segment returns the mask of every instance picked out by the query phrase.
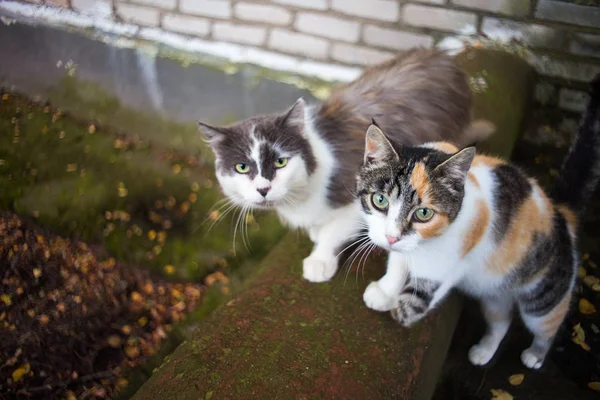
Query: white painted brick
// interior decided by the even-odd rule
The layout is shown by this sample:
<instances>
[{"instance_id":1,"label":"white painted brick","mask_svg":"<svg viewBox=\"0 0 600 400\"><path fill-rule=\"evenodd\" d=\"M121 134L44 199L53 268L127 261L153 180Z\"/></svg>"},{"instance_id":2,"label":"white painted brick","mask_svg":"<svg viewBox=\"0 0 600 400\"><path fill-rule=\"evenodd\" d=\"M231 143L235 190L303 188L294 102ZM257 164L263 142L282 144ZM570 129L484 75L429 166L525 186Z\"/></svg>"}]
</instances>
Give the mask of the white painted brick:
<instances>
[{"instance_id":1,"label":"white painted brick","mask_svg":"<svg viewBox=\"0 0 600 400\"><path fill-rule=\"evenodd\" d=\"M434 43L434 39L430 36L408 32L383 28L373 25L368 25L364 27L363 36L363 40L368 44L398 50L406 50L415 47L421 47L431 48Z\"/></svg>"},{"instance_id":2,"label":"white painted brick","mask_svg":"<svg viewBox=\"0 0 600 400\"><path fill-rule=\"evenodd\" d=\"M110 0L72 0L71 2L73 9L80 12L91 15L102 17L107 17L112 15L112 5Z\"/></svg>"},{"instance_id":3,"label":"white painted brick","mask_svg":"<svg viewBox=\"0 0 600 400\"><path fill-rule=\"evenodd\" d=\"M69 5L69 4L68 0L46 0L46 4L55 6L64 7L68 7ZM38 1L36 2L40 2L42 1Z\"/></svg>"},{"instance_id":4,"label":"white painted brick","mask_svg":"<svg viewBox=\"0 0 600 400\"><path fill-rule=\"evenodd\" d=\"M235 16L240 19L267 23L279 25L288 25L292 20L292 16L290 12L282 7L264 4L243 3L235 4L234 12Z\"/></svg>"},{"instance_id":5,"label":"white painted brick","mask_svg":"<svg viewBox=\"0 0 600 400\"><path fill-rule=\"evenodd\" d=\"M482 32L486 34L489 38L496 39L505 39L510 38L519 40L530 46L555 49L561 49L567 38L567 31L555 29L546 26L530 23L524 23L513 21L494 19L496 18L484 18L482 25Z\"/></svg>"},{"instance_id":6,"label":"white painted brick","mask_svg":"<svg viewBox=\"0 0 600 400\"><path fill-rule=\"evenodd\" d=\"M482 10L506 15L522 17L528 15L531 5L532 0L451 0L453 4L460 6Z\"/></svg>"},{"instance_id":7,"label":"white painted brick","mask_svg":"<svg viewBox=\"0 0 600 400\"><path fill-rule=\"evenodd\" d=\"M589 56L593 57L600 58L600 35L586 34L581 33L577 33L573 35L573 39L570 45L569 50L573 53L578 55Z\"/></svg>"},{"instance_id":8,"label":"white painted brick","mask_svg":"<svg viewBox=\"0 0 600 400\"><path fill-rule=\"evenodd\" d=\"M303 55L305 56L324 59L327 58L327 54L329 45L328 41L324 39L312 36L281 29L272 29L269 40L269 47L276 50Z\"/></svg>"},{"instance_id":9,"label":"white painted brick","mask_svg":"<svg viewBox=\"0 0 600 400\"><path fill-rule=\"evenodd\" d=\"M345 63L352 64L365 65L367 66L376 64L394 57L394 53L386 52L358 46L350 45L342 43L334 43L332 47L331 55L333 59Z\"/></svg>"},{"instance_id":10,"label":"white painted brick","mask_svg":"<svg viewBox=\"0 0 600 400\"><path fill-rule=\"evenodd\" d=\"M552 77L557 77L564 78L568 80L583 82L587 83L593 79L596 75L600 73L600 65L557 59L546 56L541 56L537 54L532 54L526 58L536 69L540 74Z\"/></svg>"},{"instance_id":11,"label":"white painted brick","mask_svg":"<svg viewBox=\"0 0 600 400\"><path fill-rule=\"evenodd\" d=\"M213 25L213 39L255 45L263 44L266 38L266 28L262 27L234 24L227 22L218 22Z\"/></svg>"},{"instance_id":12,"label":"white painted brick","mask_svg":"<svg viewBox=\"0 0 600 400\"><path fill-rule=\"evenodd\" d=\"M159 10L152 8L133 5L119 2L116 9L118 15L122 18L127 22L148 26L158 26L160 14Z\"/></svg>"},{"instance_id":13,"label":"white painted brick","mask_svg":"<svg viewBox=\"0 0 600 400\"><path fill-rule=\"evenodd\" d=\"M357 22L347 20L335 17L322 15L311 13L300 13L296 16L296 20L294 25L297 30L308 33L349 42L357 42L360 35L360 24Z\"/></svg>"},{"instance_id":14,"label":"white painted brick","mask_svg":"<svg viewBox=\"0 0 600 400\"><path fill-rule=\"evenodd\" d=\"M582 25L592 27L596 27L600 26L600 7L596 7L574 4L568 2L552 0L538 0L536 10L535 17L541 19L545 19L578 25Z\"/></svg>"},{"instance_id":15,"label":"white painted brick","mask_svg":"<svg viewBox=\"0 0 600 400\"><path fill-rule=\"evenodd\" d=\"M133 3L161 8L162 9L172 10L176 8L176 0L132 0Z\"/></svg>"},{"instance_id":16,"label":"white painted brick","mask_svg":"<svg viewBox=\"0 0 600 400\"><path fill-rule=\"evenodd\" d=\"M590 98L588 94L584 92L580 91L573 90L565 88L562 88L559 93L559 107L563 109L576 112L583 113L585 110Z\"/></svg>"},{"instance_id":17,"label":"white painted brick","mask_svg":"<svg viewBox=\"0 0 600 400\"><path fill-rule=\"evenodd\" d=\"M296 7L309 9L320 10L327 10L328 6L326 0L272 0L272 2L277 3L294 6Z\"/></svg>"},{"instance_id":18,"label":"white painted brick","mask_svg":"<svg viewBox=\"0 0 600 400\"><path fill-rule=\"evenodd\" d=\"M410 25L418 27L424 27L441 30L458 32L467 25L471 25L475 26L477 18L475 14L466 12L430 7L422 5L408 4L403 8L403 21Z\"/></svg>"},{"instance_id":19,"label":"white painted brick","mask_svg":"<svg viewBox=\"0 0 600 400\"><path fill-rule=\"evenodd\" d=\"M174 14L167 14L163 16L162 27L168 30L188 34L200 36L208 35L210 28L210 21L207 19L189 16Z\"/></svg>"},{"instance_id":20,"label":"white painted brick","mask_svg":"<svg viewBox=\"0 0 600 400\"><path fill-rule=\"evenodd\" d=\"M332 9L341 12L345 14L383 21L397 21L399 18L399 6L397 2L392 0L332 0Z\"/></svg>"},{"instance_id":21,"label":"white painted brick","mask_svg":"<svg viewBox=\"0 0 600 400\"><path fill-rule=\"evenodd\" d=\"M231 6L229 0L180 0L180 11L184 13L194 14L204 16L227 19L231 18Z\"/></svg>"},{"instance_id":22,"label":"white painted brick","mask_svg":"<svg viewBox=\"0 0 600 400\"><path fill-rule=\"evenodd\" d=\"M549 83L541 82L543 83L537 83L535 88L534 95L536 101L543 105L548 105L555 101L556 93L557 91L555 86Z\"/></svg>"}]
</instances>

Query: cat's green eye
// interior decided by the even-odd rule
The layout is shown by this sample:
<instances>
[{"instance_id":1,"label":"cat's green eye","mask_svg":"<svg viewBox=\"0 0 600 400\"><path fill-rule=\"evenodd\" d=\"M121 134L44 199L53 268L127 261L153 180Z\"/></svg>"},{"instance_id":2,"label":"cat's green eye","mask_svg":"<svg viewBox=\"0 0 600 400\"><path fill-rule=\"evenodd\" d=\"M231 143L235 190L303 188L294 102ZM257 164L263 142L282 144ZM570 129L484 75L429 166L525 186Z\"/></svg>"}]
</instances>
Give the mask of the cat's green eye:
<instances>
[{"instance_id":1,"label":"cat's green eye","mask_svg":"<svg viewBox=\"0 0 600 400\"><path fill-rule=\"evenodd\" d=\"M276 168L282 168L286 166L288 162L289 159L287 158L279 158L277 159L276 159L274 164Z\"/></svg>"},{"instance_id":2,"label":"cat's green eye","mask_svg":"<svg viewBox=\"0 0 600 400\"><path fill-rule=\"evenodd\" d=\"M371 195L371 200L374 207L380 210L385 210L387 209L389 204L388 200L385 195L384 195L380 193L375 193Z\"/></svg>"},{"instance_id":3,"label":"cat's green eye","mask_svg":"<svg viewBox=\"0 0 600 400\"><path fill-rule=\"evenodd\" d=\"M235 167L236 171L241 174L245 174L248 173L250 168L249 165L242 163L238 163L240 164L236 164Z\"/></svg>"},{"instance_id":4,"label":"cat's green eye","mask_svg":"<svg viewBox=\"0 0 600 400\"><path fill-rule=\"evenodd\" d=\"M415 211L414 216L415 220L419 222L426 222L432 219L434 215L434 211L428 208L420 208Z\"/></svg>"}]
</instances>

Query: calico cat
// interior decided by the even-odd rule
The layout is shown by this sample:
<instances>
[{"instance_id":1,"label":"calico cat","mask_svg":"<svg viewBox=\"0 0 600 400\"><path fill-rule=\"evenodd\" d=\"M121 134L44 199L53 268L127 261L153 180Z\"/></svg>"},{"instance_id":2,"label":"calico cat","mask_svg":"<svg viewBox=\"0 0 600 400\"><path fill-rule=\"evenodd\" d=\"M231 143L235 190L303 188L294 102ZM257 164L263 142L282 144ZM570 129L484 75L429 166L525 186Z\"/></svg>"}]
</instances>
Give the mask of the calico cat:
<instances>
[{"instance_id":1,"label":"calico cat","mask_svg":"<svg viewBox=\"0 0 600 400\"><path fill-rule=\"evenodd\" d=\"M227 128L199 124L216 156L216 174L222 190L233 204L254 209L275 209L281 219L293 227L306 229L315 245L311 255L303 261L303 277L316 283L329 280L337 271L337 252L344 243L355 235L361 227L359 205L354 192L356 174L361 163L363 152L364 134L372 118L376 118L389 135L389 139L397 145L414 145L434 140L446 140L459 145L466 145L485 138L494 129L484 120L469 126L471 107L471 93L466 76L451 57L441 52L430 50L414 50L380 65L369 68L355 81L339 88L323 104L307 105L301 98L287 111L280 114L251 117Z\"/></svg>"},{"instance_id":2,"label":"calico cat","mask_svg":"<svg viewBox=\"0 0 600 400\"><path fill-rule=\"evenodd\" d=\"M476 154L472 146L459 151L451 144L440 142L411 147L399 146L387 140L383 132L373 124L367 131L364 159L357 181L357 193L360 199L370 239L379 246L390 251L386 274L379 281L370 283L363 295L366 306L378 311L391 310L392 317L404 326L409 326L419 320L433 308L455 287L481 300L483 312L488 325L487 334L469 350L469 360L476 365L484 365L492 358L510 325L512 309L517 306L524 322L534 336L532 346L522 352L521 359L525 366L536 369L540 367L569 308L578 265L576 244L578 221L583 209L595 190L600 174L600 74L591 84L591 99L554 189L547 195L534 179L527 176L519 168L497 158Z\"/></svg>"}]
</instances>

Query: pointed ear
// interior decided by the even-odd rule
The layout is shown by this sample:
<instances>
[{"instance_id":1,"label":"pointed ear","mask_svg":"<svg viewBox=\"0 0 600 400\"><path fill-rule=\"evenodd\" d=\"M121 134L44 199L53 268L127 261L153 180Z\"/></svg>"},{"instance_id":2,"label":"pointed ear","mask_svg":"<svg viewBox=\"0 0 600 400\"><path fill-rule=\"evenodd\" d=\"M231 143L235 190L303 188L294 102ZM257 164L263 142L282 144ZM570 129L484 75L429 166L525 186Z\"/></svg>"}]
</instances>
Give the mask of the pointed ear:
<instances>
[{"instance_id":1,"label":"pointed ear","mask_svg":"<svg viewBox=\"0 0 600 400\"><path fill-rule=\"evenodd\" d=\"M204 133L206 140L209 144L217 143L229 133L226 128L212 126L204 123L198 120L198 124L202 132Z\"/></svg>"},{"instance_id":2,"label":"pointed ear","mask_svg":"<svg viewBox=\"0 0 600 400\"><path fill-rule=\"evenodd\" d=\"M282 125L293 125L297 127L301 127L303 131L305 120L305 110L306 106L305 102L303 98L299 98L289 110L284 113L282 120Z\"/></svg>"},{"instance_id":3,"label":"pointed ear","mask_svg":"<svg viewBox=\"0 0 600 400\"><path fill-rule=\"evenodd\" d=\"M399 157L392 145L381 130L375 124L371 124L366 132L364 162L367 163L378 160L392 159L399 160Z\"/></svg>"},{"instance_id":4,"label":"pointed ear","mask_svg":"<svg viewBox=\"0 0 600 400\"><path fill-rule=\"evenodd\" d=\"M451 157L436 167L433 172L433 173L442 175L443 180L460 181L464 182L465 181L476 152L475 147L471 146L464 149L451 156Z\"/></svg>"}]
</instances>

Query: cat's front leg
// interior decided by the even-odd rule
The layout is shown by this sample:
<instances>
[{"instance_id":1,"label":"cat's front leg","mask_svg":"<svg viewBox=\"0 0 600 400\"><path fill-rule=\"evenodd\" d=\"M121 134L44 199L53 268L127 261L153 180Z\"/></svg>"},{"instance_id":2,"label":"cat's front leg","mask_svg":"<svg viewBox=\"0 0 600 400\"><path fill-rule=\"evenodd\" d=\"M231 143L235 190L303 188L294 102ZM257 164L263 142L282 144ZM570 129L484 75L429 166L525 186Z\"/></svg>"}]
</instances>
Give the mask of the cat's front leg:
<instances>
[{"instance_id":1,"label":"cat's front leg","mask_svg":"<svg viewBox=\"0 0 600 400\"><path fill-rule=\"evenodd\" d=\"M387 269L384 276L377 281L369 283L363 295L363 300L368 307L376 311L389 311L397 306L398 299L408 277L408 266L405 259L400 253L393 252L388 255Z\"/></svg>"},{"instance_id":2,"label":"cat's front leg","mask_svg":"<svg viewBox=\"0 0 600 400\"><path fill-rule=\"evenodd\" d=\"M312 282L324 282L330 280L336 273L338 266L338 253L344 244L355 237L360 228L360 215L354 204L345 207L344 209L337 210L336 217L332 218L317 231L309 232L311 239L313 232L316 236L316 242L312 252L303 262L303 277Z\"/></svg>"},{"instance_id":3,"label":"cat's front leg","mask_svg":"<svg viewBox=\"0 0 600 400\"><path fill-rule=\"evenodd\" d=\"M392 318L405 327L409 327L420 320L432 310L435 306L448 292L450 287L446 285L441 285L440 282L426 279L411 277L406 285L401 292L396 305L391 311Z\"/></svg>"}]
</instances>

